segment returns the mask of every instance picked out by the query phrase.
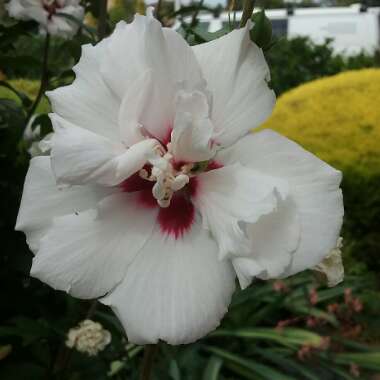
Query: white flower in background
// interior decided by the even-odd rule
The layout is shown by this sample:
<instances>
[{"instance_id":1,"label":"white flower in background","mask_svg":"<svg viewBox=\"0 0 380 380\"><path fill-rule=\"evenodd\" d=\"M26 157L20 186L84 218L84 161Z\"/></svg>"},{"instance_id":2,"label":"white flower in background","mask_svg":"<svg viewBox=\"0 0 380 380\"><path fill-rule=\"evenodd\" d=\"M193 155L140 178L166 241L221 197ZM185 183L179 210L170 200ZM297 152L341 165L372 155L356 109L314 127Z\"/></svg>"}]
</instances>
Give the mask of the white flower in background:
<instances>
[{"instance_id":1,"label":"white flower in background","mask_svg":"<svg viewBox=\"0 0 380 380\"><path fill-rule=\"evenodd\" d=\"M275 102L275 95L268 87L269 71L262 51L250 41L248 27L237 30L212 42L192 47L177 33L160 25L154 18L137 15L131 24L119 23L111 36L95 46L84 45L80 62L75 66L76 79L72 84L48 93L54 112L51 117L55 131L51 143L51 156L32 159L26 181L16 228L25 232L29 246L35 254L31 274L54 287L84 299L100 298L101 302L111 306L125 327L130 341L139 344L154 343L160 339L173 344L192 342L216 328L228 308L237 276L243 289L256 277L264 279L285 277L317 265L335 245L341 226L343 213L342 196L339 186L341 174L296 144L270 130L251 134L249 130L260 125L270 114Z\"/></svg>"},{"instance_id":2,"label":"white flower in background","mask_svg":"<svg viewBox=\"0 0 380 380\"><path fill-rule=\"evenodd\" d=\"M111 341L111 335L109 331L104 329L101 324L88 319L81 322L78 327L70 329L67 335L66 346L70 348L74 348L80 352L85 353L91 356L95 356L107 346Z\"/></svg>"},{"instance_id":3,"label":"white flower in background","mask_svg":"<svg viewBox=\"0 0 380 380\"><path fill-rule=\"evenodd\" d=\"M323 273L326 277L328 286L331 287L335 286L343 281L344 277L344 268L342 260L342 254L341 250L343 246L343 238L339 237L335 248L332 249L329 253L323 260L322 262L313 268L313 270Z\"/></svg>"},{"instance_id":4,"label":"white flower in background","mask_svg":"<svg viewBox=\"0 0 380 380\"><path fill-rule=\"evenodd\" d=\"M6 7L11 17L22 20L36 20L40 25L40 30L41 32L68 38L72 37L77 31L79 27L79 23L63 16L66 15L76 18L80 23L83 19L84 15L84 8L79 4L79 0L10 0Z\"/></svg>"}]
</instances>

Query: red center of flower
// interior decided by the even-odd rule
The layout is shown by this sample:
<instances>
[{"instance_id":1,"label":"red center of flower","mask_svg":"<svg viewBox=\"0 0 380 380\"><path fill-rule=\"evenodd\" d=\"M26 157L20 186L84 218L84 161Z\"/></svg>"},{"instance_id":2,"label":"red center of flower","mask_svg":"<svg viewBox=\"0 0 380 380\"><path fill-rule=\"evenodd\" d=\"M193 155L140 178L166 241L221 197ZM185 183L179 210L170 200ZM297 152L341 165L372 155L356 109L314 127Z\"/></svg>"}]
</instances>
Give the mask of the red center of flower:
<instances>
[{"instance_id":1,"label":"red center of flower","mask_svg":"<svg viewBox=\"0 0 380 380\"><path fill-rule=\"evenodd\" d=\"M153 182L144 179L137 173L130 177L121 184L122 190L129 193L132 192L137 192L139 204L143 207L152 208L159 208L157 219L163 233L179 238L187 231L189 231L194 221L195 215L195 210L191 198L196 195L197 181L196 177L192 177L187 185L182 189L174 194L169 206L165 208L158 207L157 200L153 197L152 192ZM148 165L143 168L149 172L151 168Z\"/></svg>"},{"instance_id":2,"label":"red center of flower","mask_svg":"<svg viewBox=\"0 0 380 380\"><path fill-rule=\"evenodd\" d=\"M54 1L50 2L46 1L43 1L43 7L48 13L48 19L50 20L57 10L58 9L62 8L58 1Z\"/></svg>"},{"instance_id":3,"label":"red center of flower","mask_svg":"<svg viewBox=\"0 0 380 380\"><path fill-rule=\"evenodd\" d=\"M196 196L198 188L198 180L196 176L191 177L189 182L185 187L174 194L168 207L164 208L160 207L152 194L152 190L154 183L142 178L139 173L135 173L120 185L124 192L133 193L137 192L137 199L141 207L148 208L159 208L157 220L162 232L174 237L176 239L181 238L184 234L190 230L195 220L195 208L191 199ZM214 161L210 161L205 171L216 169L223 166ZM144 168L149 174L151 170L151 167L147 165Z\"/></svg>"}]
</instances>

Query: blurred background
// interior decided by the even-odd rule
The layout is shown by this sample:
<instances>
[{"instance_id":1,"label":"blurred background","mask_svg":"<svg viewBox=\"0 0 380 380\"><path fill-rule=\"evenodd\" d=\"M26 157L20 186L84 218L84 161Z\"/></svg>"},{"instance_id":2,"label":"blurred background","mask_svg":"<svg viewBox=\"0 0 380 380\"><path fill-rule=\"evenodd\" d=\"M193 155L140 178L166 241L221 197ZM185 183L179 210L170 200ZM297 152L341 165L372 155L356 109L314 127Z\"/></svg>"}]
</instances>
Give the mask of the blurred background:
<instances>
[{"instance_id":1,"label":"blurred background","mask_svg":"<svg viewBox=\"0 0 380 380\"><path fill-rule=\"evenodd\" d=\"M304 273L282 281L256 282L246 290L235 294L229 313L218 330L195 344L178 348L161 344L156 355L153 378L178 380L241 379L275 380L304 379L380 379L380 68L380 1L355 2L348 0L304 1L262 0L255 3L255 12L263 8L272 28L272 34L268 41L261 41L271 70L271 84L278 98L274 113L262 128L271 128L289 137L343 172L343 188L345 203L342 250L346 276L342 284L330 289L314 273ZM32 256L26 245L24 235L14 230L24 180L30 158L36 151L36 142L51 131L48 100L43 97L28 128L25 128L25 117L38 93L40 82L44 37L39 35L35 22L20 22L10 19L5 12L4 1L0 0L0 231L0 380L66 379L138 379L143 348L127 342L120 324L109 309L93 302L80 301L52 289L29 276ZM48 68L50 89L70 83L75 78L71 69L80 57L80 45L92 43L110 33L119 20L131 21L135 12L144 13L147 6L158 4L141 0L85 0L86 18L77 35L71 40L52 39ZM160 0L160 19L165 26L177 29L192 45L209 41L240 21L242 1L202 0L198 2ZM67 332L87 317L97 321L112 334L111 343L99 354L92 356L66 347Z\"/></svg>"}]
</instances>

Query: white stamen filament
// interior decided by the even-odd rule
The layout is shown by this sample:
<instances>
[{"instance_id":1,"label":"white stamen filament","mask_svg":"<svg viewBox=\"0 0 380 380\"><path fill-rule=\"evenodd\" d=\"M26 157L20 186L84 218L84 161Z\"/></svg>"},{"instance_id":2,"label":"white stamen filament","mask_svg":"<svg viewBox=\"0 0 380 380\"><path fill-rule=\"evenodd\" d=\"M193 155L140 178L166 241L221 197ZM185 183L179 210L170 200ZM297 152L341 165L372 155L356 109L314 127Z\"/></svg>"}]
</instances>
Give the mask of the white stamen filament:
<instances>
[{"instance_id":1,"label":"white stamen filament","mask_svg":"<svg viewBox=\"0 0 380 380\"><path fill-rule=\"evenodd\" d=\"M184 164L179 171L175 170L172 164L173 156L170 152L166 152L163 148L157 146L155 150L156 155L148 160L152 166L150 177L146 169L141 169L139 172L140 177L148 181L156 182L152 189L153 196L161 207L165 208L169 206L172 197L175 192L180 190L188 184L190 179L188 174L189 174L194 164Z\"/></svg>"}]
</instances>

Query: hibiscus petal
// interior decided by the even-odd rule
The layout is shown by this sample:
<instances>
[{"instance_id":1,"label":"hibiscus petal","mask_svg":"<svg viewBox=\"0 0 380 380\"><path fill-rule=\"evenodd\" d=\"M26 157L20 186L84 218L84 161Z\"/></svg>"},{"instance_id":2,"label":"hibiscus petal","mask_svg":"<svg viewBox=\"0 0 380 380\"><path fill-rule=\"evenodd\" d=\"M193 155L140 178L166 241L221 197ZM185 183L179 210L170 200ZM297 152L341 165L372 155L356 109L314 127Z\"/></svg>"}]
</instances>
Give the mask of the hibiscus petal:
<instances>
[{"instance_id":1,"label":"hibiscus petal","mask_svg":"<svg viewBox=\"0 0 380 380\"><path fill-rule=\"evenodd\" d=\"M245 225L241 225L241 222L254 223L263 215L270 213L275 209L277 202L275 191L276 187L285 196L287 192L287 185L281 180L276 181L270 177L240 165L236 164L203 173L198 176L198 187L193 202L201 213L204 227L211 231L219 246L219 255L221 259L229 255L244 255L250 252L249 241L245 233Z\"/></svg>"},{"instance_id":2,"label":"hibiscus petal","mask_svg":"<svg viewBox=\"0 0 380 380\"><path fill-rule=\"evenodd\" d=\"M171 344L181 344L193 342L217 327L226 311L235 287L233 270L229 261L219 261L217 257L217 247L214 241L199 224L194 224L191 231L187 233L180 239L175 239L165 235L157 228L150 239L131 264L122 283L111 293L100 301L111 306L127 331L129 341L139 344L155 343L159 340L163 340Z\"/></svg>"},{"instance_id":3,"label":"hibiscus petal","mask_svg":"<svg viewBox=\"0 0 380 380\"><path fill-rule=\"evenodd\" d=\"M264 268L260 266L256 260L246 257L239 257L232 260L233 266L238 278L241 289L247 288L251 283L253 278L259 275L264 272Z\"/></svg>"},{"instance_id":4,"label":"hibiscus petal","mask_svg":"<svg viewBox=\"0 0 380 380\"><path fill-rule=\"evenodd\" d=\"M142 115L146 111L144 107L147 103L152 89L152 75L151 70L147 70L135 80L127 90L122 101L119 112L119 122L120 132L123 142L126 146L130 146L144 139L143 133L144 131L142 126L139 121Z\"/></svg>"},{"instance_id":5,"label":"hibiscus petal","mask_svg":"<svg viewBox=\"0 0 380 380\"><path fill-rule=\"evenodd\" d=\"M102 189L98 187L90 186L76 186L66 189L58 189L56 185L54 176L51 167L50 158L45 156L32 158L25 182L22 199L16 225L16 230L23 231L26 235L29 246L32 251L36 253L39 247L40 240L48 228L51 224L54 217L71 214L89 209L94 208L100 199L110 193L111 189Z\"/></svg>"},{"instance_id":6,"label":"hibiscus petal","mask_svg":"<svg viewBox=\"0 0 380 380\"><path fill-rule=\"evenodd\" d=\"M342 174L325 163L293 142L270 130L266 130L247 136L232 147L220 153L217 159L226 164L238 162L260 172L288 181L290 190L288 199L281 204L276 214L263 217L251 230L253 253L253 258L259 257L262 265L265 258L266 277L287 276L317 265L335 245L338 238L344 212L342 194L339 186ZM292 258L286 266L284 255ZM286 267L280 274L281 266Z\"/></svg>"},{"instance_id":7,"label":"hibiscus petal","mask_svg":"<svg viewBox=\"0 0 380 380\"><path fill-rule=\"evenodd\" d=\"M209 89L213 94L213 104L212 121L218 131L217 142L224 146L230 145L250 130L262 124L271 113L275 103L275 93L268 88L267 81L269 77L269 69L265 60L262 50L250 41L249 26L236 30L222 37L211 42L195 46L193 48L201 67Z\"/></svg>"},{"instance_id":8,"label":"hibiscus petal","mask_svg":"<svg viewBox=\"0 0 380 380\"><path fill-rule=\"evenodd\" d=\"M206 95L199 91L190 92L179 91L177 95L176 104L176 113L173 130L171 134L171 151L176 160L187 162L197 162L209 160L216 154L216 148L212 140L214 128L209 118L209 107Z\"/></svg>"},{"instance_id":9,"label":"hibiscus petal","mask_svg":"<svg viewBox=\"0 0 380 380\"><path fill-rule=\"evenodd\" d=\"M41 241L40 248L33 261L31 276L38 278L56 289L63 290L76 297L89 299L102 296L113 289L123 278L129 265L151 234L154 226L157 211L153 209L141 209L135 195L123 193L109 196L100 202L98 206L98 211L91 210L73 215L68 215L54 219L52 226Z\"/></svg>"},{"instance_id":10,"label":"hibiscus petal","mask_svg":"<svg viewBox=\"0 0 380 380\"><path fill-rule=\"evenodd\" d=\"M297 213L296 207L291 196L284 200L279 199L276 210L273 213L263 216L257 223L247 226L247 233L251 242L251 256L253 256L256 263L264 269L257 277L263 279L276 278L282 275L290 265L293 255L299 244L301 233L301 228Z\"/></svg>"},{"instance_id":11,"label":"hibiscus petal","mask_svg":"<svg viewBox=\"0 0 380 380\"><path fill-rule=\"evenodd\" d=\"M128 90L132 86L136 79L140 77L142 72L151 71L151 88L146 103L138 121L153 136L162 141L164 140L171 128L174 116L173 100L178 87L187 84L195 86L204 82L202 78L200 69L193 52L183 39L174 31L162 28L160 23L152 17L136 15L134 20L131 24L119 23L109 40L101 67L102 74L109 86L119 99L123 99Z\"/></svg>"},{"instance_id":12,"label":"hibiscus petal","mask_svg":"<svg viewBox=\"0 0 380 380\"><path fill-rule=\"evenodd\" d=\"M147 139L140 142L127 149L122 145L105 138L87 130L78 127L53 114L51 117L55 132L52 138L51 145L52 149L51 154L53 170L56 176L58 184L77 184L96 183L107 186L113 186L118 184L142 168L158 143L153 139Z\"/></svg>"},{"instance_id":13,"label":"hibiscus petal","mask_svg":"<svg viewBox=\"0 0 380 380\"><path fill-rule=\"evenodd\" d=\"M107 38L95 46L89 45L82 46L82 53L80 61L73 69L76 74L76 78L72 84L68 86L58 88L52 91L46 93L52 105L53 111L70 122L80 127L87 129L112 140L120 142L118 122L117 116L120 104L120 100L113 94L104 82L100 74L100 61L106 52Z\"/></svg>"}]
</instances>

